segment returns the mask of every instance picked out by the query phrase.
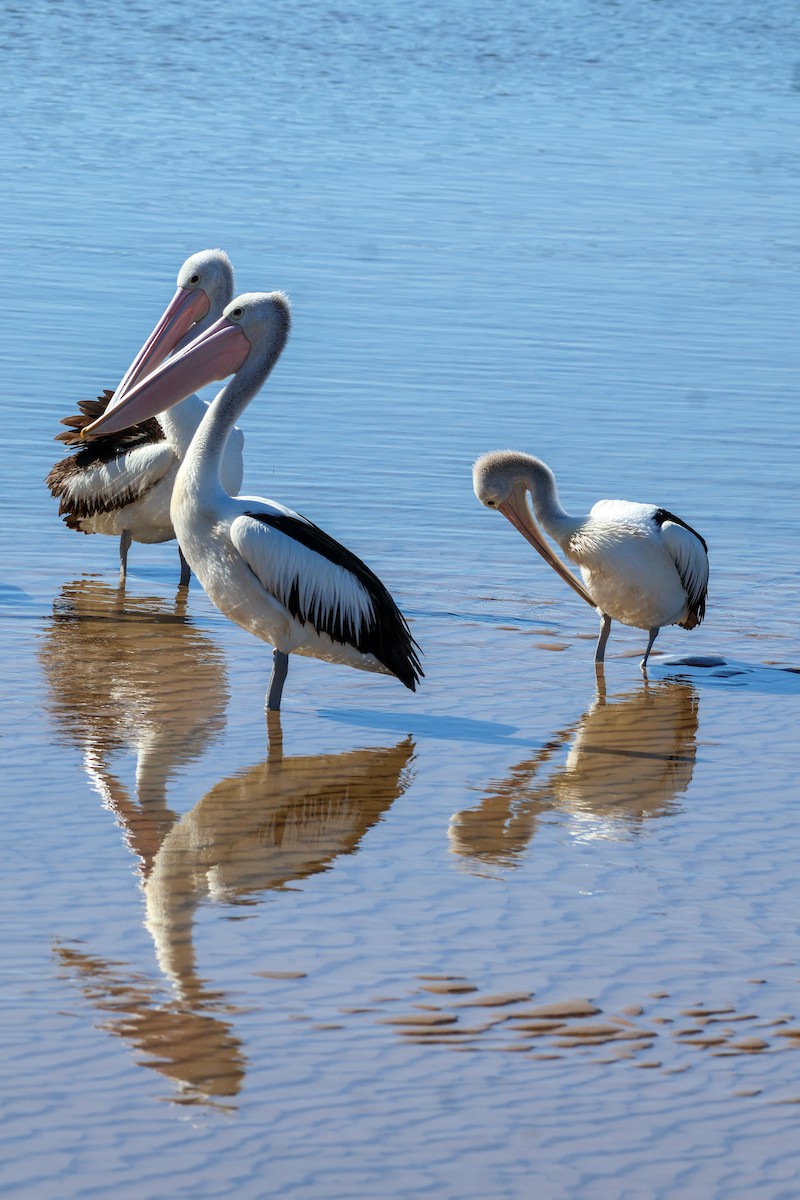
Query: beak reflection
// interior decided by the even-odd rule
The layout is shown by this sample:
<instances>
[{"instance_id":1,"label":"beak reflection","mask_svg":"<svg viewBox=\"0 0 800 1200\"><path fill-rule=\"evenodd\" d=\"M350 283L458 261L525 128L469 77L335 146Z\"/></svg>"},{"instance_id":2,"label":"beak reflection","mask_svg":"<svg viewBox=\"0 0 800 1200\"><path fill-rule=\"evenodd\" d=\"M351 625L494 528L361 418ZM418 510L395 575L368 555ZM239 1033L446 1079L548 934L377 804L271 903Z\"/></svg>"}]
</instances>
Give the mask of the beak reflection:
<instances>
[{"instance_id":1,"label":"beak reflection","mask_svg":"<svg viewBox=\"0 0 800 1200\"><path fill-rule=\"evenodd\" d=\"M515 766L504 779L495 784L477 806L454 814L448 833L451 850L478 871L519 866L542 818L562 818L577 837L619 839L641 830L646 822L674 811L678 797L689 788L696 760L699 699L693 685L682 680L646 685L609 699L602 684L591 706L578 721L555 734L545 746Z\"/></svg>"},{"instance_id":2,"label":"beak reflection","mask_svg":"<svg viewBox=\"0 0 800 1200\"><path fill-rule=\"evenodd\" d=\"M136 1048L142 1064L170 1079L178 1090L169 1097L176 1102L229 1108L243 1085L247 1062L245 1047L232 1026L236 1010L223 993L198 972L194 939L195 912L208 899L231 906L254 904L262 893L280 889L331 867L340 856L357 852L366 833L382 818L412 780L414 747L410 737L389 748L351 750L345 753L284 757L275 727L270 733L275 746L266 759L221 781L162 835L143 883L147 928L152 936L161 977L153 980L120 963L86 953L84 949L58 944L53 949L60 965L102 1017L102 1028Z\"/></svg>"}]
</instances>

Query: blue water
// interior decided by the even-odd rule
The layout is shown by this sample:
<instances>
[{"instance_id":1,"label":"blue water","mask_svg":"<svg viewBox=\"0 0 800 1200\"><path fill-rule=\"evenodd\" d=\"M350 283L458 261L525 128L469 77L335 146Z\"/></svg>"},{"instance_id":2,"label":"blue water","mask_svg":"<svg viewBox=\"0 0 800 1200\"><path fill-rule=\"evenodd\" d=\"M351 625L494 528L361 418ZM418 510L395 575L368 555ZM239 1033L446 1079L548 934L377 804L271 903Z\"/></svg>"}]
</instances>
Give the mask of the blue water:
<instances>
[{"instance_id":1,"label":"blue water","mask_svg":"<svg viewBox=\"0 0 800 1200\"><path fill-rule=\"evenodd\" d=\"M2 989L8 1067L5 1195L78 1196L274 1195L313 1200L366 1196L788 1196L799 1164L790 1100L798 1098L793 1058L770 1022L796 1019L796 690L780 667L797 667L797 332L800 12L794 4L643 2L474 3L134 4L117 8L38 2L5 7L2 28L3 423L6 431L0 565L4 689L5 961ZM229 251L241 291L282 288L293 300L293 333L279 366L246 415L245 490L288 502L353 547L391 587L425 652L426 685L412 697L390 682L308 661L291 665L283 723L286 781L264 761L265 650L214 611L195 584L176 609L176 548L133 546L126 600L116 596L115 541L67 531L41 481L59 452L52 438L78 399L115 385L170 296L183 258L210 245ZM719 654L743 670L736 678L656 665L650 694L638 678L639 630L613 630L604 702L590 663L595 622L502 520L476 504L469 471L477 454L506 445L540 455L555 471L565 507L579 513L605 495L660 503L699 528L711 547L712 578L707 621L695 632L663 631L665 653ZM389 1020L432 999L422 975L463 975L482 997L509 989L554 1001L591 995L609 1020L638 1005L678 1028L692 1004L729 1005L770 1051L722 1057L661 1032L658 1052L602 1067L562 1047L537 1060L484 1031L462 1052L400 1037ZM376 773L374 808L325 799L319 776L345 780L358 752ZM617 754L627 803L611 815L599 801L592 746ZM150 872L186 910L174 946L148 911Z\"/></svg>"}]
</instances>

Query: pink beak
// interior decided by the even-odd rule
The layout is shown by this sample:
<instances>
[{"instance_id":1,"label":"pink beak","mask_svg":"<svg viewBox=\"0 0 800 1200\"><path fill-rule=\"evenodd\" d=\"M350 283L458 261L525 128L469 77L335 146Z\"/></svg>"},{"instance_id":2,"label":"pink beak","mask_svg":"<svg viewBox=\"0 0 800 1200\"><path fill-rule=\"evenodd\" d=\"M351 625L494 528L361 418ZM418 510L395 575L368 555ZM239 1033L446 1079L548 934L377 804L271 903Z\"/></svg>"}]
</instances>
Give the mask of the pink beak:
<instances>
[{"instance_id":1,"label":"pink beak","mask_svg":"<svg viewBox=\"0 0 800 1200\"><path fill-rule=\"evenodd\" d=\"M205 316L210 306L209 298L202 289L189 290L179 287L157 324L129 367L116 390L110 407L116 407L126 393L159 367L194 324Z\"/></svg>"},{"instance_id":2,"label":"pink beak","mask_svg":"<svg viewBox=\"0 0 800 1200\"><path fill-rule=\"evenodd\" d=\"M566 583L576 591L578 595L592 607L597 606L581 583L555 554L552 550L539 529L530 511L524 486L518 484L513 490L507 500L497 505L498 510L504 515Z\"/></svg>"},{"instance_id":3,"label":"pink beak","mask_svg":"<svg viewBox=\"0 0 800 1200\"><path fill-rule=\"evenodd\" d=\"M86 438L117 433L166 410L209 383L221 380L238 371L250 353L251 345L240 326L224 318L220 319L177 355L167 361L125 393L119 403L108 409L102 416L82 430L81 436Z\"/></svg>"}]
</instances>

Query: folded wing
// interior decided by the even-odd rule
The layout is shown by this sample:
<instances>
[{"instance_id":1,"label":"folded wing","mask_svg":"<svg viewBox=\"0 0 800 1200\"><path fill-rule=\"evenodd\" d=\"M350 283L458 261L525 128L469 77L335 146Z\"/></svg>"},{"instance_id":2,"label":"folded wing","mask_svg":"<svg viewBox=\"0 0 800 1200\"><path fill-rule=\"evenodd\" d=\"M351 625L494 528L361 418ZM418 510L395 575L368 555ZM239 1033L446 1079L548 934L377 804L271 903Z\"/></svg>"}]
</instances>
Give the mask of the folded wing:
<instances>
[{"instance_id":1,"label":"folded wing","mask_svg":"<svg viewBox=\"0 0 800 1200\"><path fill-rule=\"evenodd\" d=\"M700 624L704 618L709 575L709 566L706 542L698 533L679 518L660 508L654 516L660 526L666 547L674 562L687 594L688 615L681 625L690 630Z\"/></svg>"},{"instance_id":2,"label":"folded wing","mask_svg":"<svg viewBox=\"0 0 800 1200\"><path fill-rule=\"evenodd\" d=\"M120 448L89 444L83 451L56 462L45 481L53 496L60 499L59 511L69 527L77 529L79 520L101 513L113 512L141 498L164 477L176 460L173 451L164 440L145 444L120 452Z\"/></svg>"},{"instance_id":3,"label":"folded wing","mask_svg":"<svg viewBox=\"0 0 800 1200\"><path fill-rule=\"evenodd\" d=\"M389 593L377 576L353 553L303 517L277 505L255 508L234 519L230 532L234 546L265 589L285 606L293 618L338 643L352 645L363 654L370 654L413 690L422 674L417 647L406 622Z\"/></svg>"}]
</instances>

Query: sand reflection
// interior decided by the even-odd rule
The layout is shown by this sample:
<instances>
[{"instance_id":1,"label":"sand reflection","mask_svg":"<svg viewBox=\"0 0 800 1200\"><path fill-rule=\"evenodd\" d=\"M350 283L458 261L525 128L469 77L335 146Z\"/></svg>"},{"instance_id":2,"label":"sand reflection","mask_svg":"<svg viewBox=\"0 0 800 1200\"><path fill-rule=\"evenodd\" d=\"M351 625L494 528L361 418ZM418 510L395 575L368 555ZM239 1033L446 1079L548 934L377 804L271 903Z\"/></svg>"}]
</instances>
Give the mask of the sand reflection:
<instances>
[{"instance_id":1,"label":"sand reflection","mask_svg":"<svg viewBox=\"0 0 800 1200\"><path fill-rule=\"evenodd\" d=\"M800 1048L800 1030L792 1013L764 1014L758 991L764 980L749 979L751 999L742 1006L700 998L687 1006L672 999L669 992L660 989L617 1008L604 1008L588 997L563 996L536 1003L533 991L485 992L464 975L423 975L419 976L399 997L383 997L369 1008L370 1019L394 1028L403 1039L426 1047L447 1046L455 1050L521 1053L529 1059L552 1060L574 1055L584 1056L600 1066L631 1060L639 1068L662 1069L668 1074L686 1071L701 1056L739 1058Z\"/></svg>"},{"instance_id":2,"label":"sand reflection","mask_svg":"<svg viewBox=\"0 0 800 1200\"><path fill-rule=\"evenodd\" d=\"M186 591L172 604L153 596L134 596L89 577L63 585L52 611L38 655L50 688L50 709L64 737L81 748L86 773L122 826L145 874L165 832L176 818L165 803L168 781L180 767L200 756L223 728L228 696L225 662L219 647L185 617ZM137 755L133 794L111 768L114 755L126 750Z\"/></svg>"},{"instance_id":3,"label":"sand reflection","mask_svg":"<svg viewBox=\"0 0 800 1200\"><path fill-rule=\"evenodd\" d=\"M554 809L568 815L575 831L583 836L616 837L652 818L670 812L677 797L689 787L695 763L699 699L690 681L645 682L633 690L608 698L603 677L599 672L595 699L584 715L511 770L475 808L459 812L451 819L449 838L452 851L478 865L508 867L516 865L535 833L538 818Z\"/></svg>"},{"instance_id":4,"label":"sand reflection","mask_svg":"<svg viewBox=\"0 0 800 1200\"><path fill-rule=\"evenodd\" d=\"M338 856L355 852L364 836L409 785L414 748L410 738L390 748L352 750L346 753L283 757L279 724L273 721L268 758L219 782L163 836L144 880L146 925L154 941L158 964L170 990L165 996L163 984L133 974L124 964L90 955L78 948L57 945L54 952L95 1008L113 1014L103 1027L134 1045L145 1057L143 1062L178 1084L178 1102L228 1105L241 1088L247 1059L229 1018L238 1011L198 972L193 937L196 908L206 899L231 904L252 903L259 893L281 887L327 869Z\"/></svg>"}]
</instances>

